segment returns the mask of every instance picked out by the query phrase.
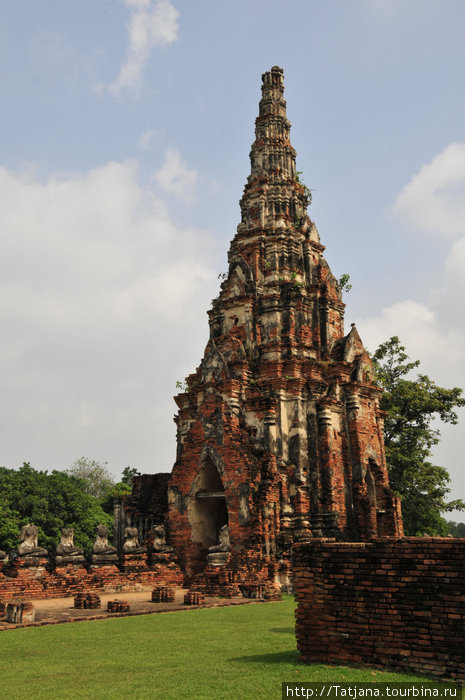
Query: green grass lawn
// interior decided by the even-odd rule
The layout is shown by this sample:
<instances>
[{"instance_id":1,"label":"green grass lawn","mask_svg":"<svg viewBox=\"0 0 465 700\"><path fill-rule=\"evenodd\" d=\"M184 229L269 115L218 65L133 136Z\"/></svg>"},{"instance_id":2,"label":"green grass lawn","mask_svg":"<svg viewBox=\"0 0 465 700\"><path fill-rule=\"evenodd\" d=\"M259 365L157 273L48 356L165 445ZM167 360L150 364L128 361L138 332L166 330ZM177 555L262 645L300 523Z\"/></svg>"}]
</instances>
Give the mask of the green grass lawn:
<instances>
[{"instance_id":1,"label":"green grass lawn","mask_svg":"<svg viewBox=\"0 0 465 700\"><path fill-rule=\"evenodd\" d=\"M0 633L0 698L216 698L281 698L281 682L344 681L403 681L422 680L419 676L367 669L329 666L317 664L308 666L298 663L294 631L294 600L287 596L283 602L188 611L12 630Z\"/></svg>"}]
</instances>

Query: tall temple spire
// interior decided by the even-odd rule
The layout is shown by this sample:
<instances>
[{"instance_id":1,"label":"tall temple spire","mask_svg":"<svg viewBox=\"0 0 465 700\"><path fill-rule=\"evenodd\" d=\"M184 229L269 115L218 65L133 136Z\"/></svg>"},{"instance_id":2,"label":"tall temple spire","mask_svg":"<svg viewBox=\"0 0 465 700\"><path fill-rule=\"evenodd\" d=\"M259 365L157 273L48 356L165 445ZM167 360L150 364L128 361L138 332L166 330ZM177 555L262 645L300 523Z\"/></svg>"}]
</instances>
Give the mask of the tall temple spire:
<instances>
[{"instance_id":1,"label":"tall temple spire","mask_svg":"<svg viewBox=\"0 0 465 700\"><path fill-rule=\"evenodd\" d=\"M262 96L259 106L259 115L256 120L255 135L256 139L252 147L251 156L252 176L266 172L270 178L287 179L295 179L295 152L290 143L290 129L291 125L287 118L286 111L286 102L284 98L283 72L281 68L275 67L262 75Z\"/></svg>"},{"instance_id":2,"label":"tall temple spire","mask_svg":"<svg viewBox=\"0 0 465 700\"><path fill-rule=\"evenodd\" d=\"M289 230L293 228L311 225L305 210L309 204L308 191L299 180L296 169L296 153L290 142L290 130L291 126L286 114L286 102L284 98L283 69L274 67L262 75L262 97L259 104L259 114L255 123L255 139L250 152L251 169L241 202L242 219L238 229L239 233L267 227Z\"/></svg>"},{"instance_id":3,"label":"tall temple spire","mask_svg":"<svg viewBox=\"0 0 465 700\"><path fill-rule=\"evenodd\" d=\"M247 355L252 358L257 354L256 337L261 337L262 356L266 356L268 343L271 355L278 352L282 360L293 355L299 363L310 357L326 357L336 341L342 338L344 308L339 287L322 256L323 249L317 229L306 212L309 204L308 189L300 182L296 172L296 153L290 142L290 123L287 118L282 68L274 67L262 75L262 91L255 131L255 139L250 151L251 169L240 203L242 216L228 254L229 270L220 293L209 313L212 339L229 332L241 337ZM299 338L286 330L287 321L281 323L276 313L278 297L281 312L287 318L287 306L299 308ZM237 322L232 329L230 318L224 313L225 305L233 306L233 298ZM255 333L245 332L246 316L255 326ZM243 290L241 304L238 298L237 289ZM272 324L275 329L270 337L269 328Z\"/></svg>"},{"instance_id":4,"label":"tall temple spire","mask_svg":"<svg viewBox=\"0 0 465 700\"><path fill-rule=\"evenodd\" d=\"M242 216L228 254L228 270L209 312L210 335L200 367L187 378L187 390L175 397L179 410L177 417L177 457L170 481L168 523L171 540L189 577L204 570L208 552L218 554L217 538L227 525L230 531L231 553L223 552L232 578L253 568L258 577L267 577L268 562L274 561L286 581L292 539L310 536L366 537L401 533L398 502L390 491L385 460L378 386L373 383L371 361L354 327L345 337L343 324L344 306L339 285L326 262L316 227L307 215L308 191L297 176L295 151L290 142L290 124L286 115L282 68L275 67L262 75L262 94L250 156L251 168L240 203Z\"/></svg>"}]
</instances>

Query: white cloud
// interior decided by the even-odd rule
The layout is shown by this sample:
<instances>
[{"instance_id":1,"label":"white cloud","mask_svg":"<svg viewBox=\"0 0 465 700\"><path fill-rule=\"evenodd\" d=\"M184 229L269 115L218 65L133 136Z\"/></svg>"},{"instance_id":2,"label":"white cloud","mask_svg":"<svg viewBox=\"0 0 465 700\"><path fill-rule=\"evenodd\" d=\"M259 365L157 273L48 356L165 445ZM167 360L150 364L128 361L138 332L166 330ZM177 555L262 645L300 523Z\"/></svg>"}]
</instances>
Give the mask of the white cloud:
<instances>
[{"instance_id":1,"label":"white cloud","mask_svg":"<svg viewBox=\"0 0 465 700\"><path fill-rule=\"evenodd\" d=\"M396 215L419 234L430 233L439 234L438 245L446 251L444 265L438 259L437 268L424 303L407 300L394 304L384 310L380 318L368 320L368 332L378 335L385 328L384 336L399 335L409 348L414 348L418 358L430 363L435 372L455 372L454 384L460 382L465 386L465 374L463 368L465 361L465 330L463 324L463 314L457 313L457 300L465 296L465 143L452 143L421 168L397 197L393 210Z\"/></svg>"},{"instance_id":2,"label":"white cloud","mask_svg":"<svg viewBox=\"0 0 465 700\"><path fill-rule=\"evenodd\" d=\"M136 162L110 163L84 174L69 174L39 182L32 169L22 175L0 167L0 325L3 333L0 348L0 450L3 465L14 466L29 458L36 467L65 467L81 455L108 460L116 472L128 464L149 472L171 470L176 440L173 423L175 382L196 367L208 337L206 313L210 299L217 293L216 248L212 237L205 231L178 227L172 222L164 204L138 182Z\"/></svg>"},{"instance_id":3,"label":"white cloud","mask_svg":"<svg viewBox=\"0 0 465 700\"><path fill-rule=\"evenodd\" d=\"M372 351L393 335L398 335L410 358L421 362L418 371L427 374L439 385L465 387L465 329L461 301L465 296L465 206L463 197L465 185L465 143L452 143L428 163L424 165L397 197L393 210L401 220L419 234L432 233L440 236L439 242L446 251L444 265L438 260L436 272L424 300L405 299L385 307L379 316L357 319L357 326L365 346ZM460 426L438 426L445 439L433 450L433 459L448 469L452 478L452 498L464 497L465 479L462 467L461 439L465 418L465 410L460 410ZM455 514L454 518L463 519L463 515Z\"/></svg>"},{"instance_id":4,"label":"white cloud","mask_svg":"<svg viewBox=\"0 0 465 700\"><path fill-rule=\"evenodd\" d=\"M154 173L154 178L159 187L164 191L177 197L187 202L192 201L194 190L198 181L198 172L194 169L190 169L186 163L182 160L178 151L174 150L168 150L165 156L165 160L161 168Z\"/></svg>"},{"instance_id":5,"label":"white cloud","mask_svg":"<svg viewBox=\"0 0 465 700\"><path fill-rule=\"evenodd\" d=\"M456 329L443 329L434 311L423 303L408 299L393 304L383 308L380 316L357 320L357 326L365 346L373 352L380 344L395 335L399 336L402 344L406 346L409 356L415 359L420 359L425 366L434 368L437 363L447 362L454 364L465 359L465 350L464 337Z\"/></svg>"},{"instance_id":6,"label":"white cloud","mask_svg":"<svg viewBox=\"0 0 465 700\"><path fill-rule=\"evenodd\" d=\"M451 247L450 252L446 261L446 270L449 278L451 278L462 285L465 294L465 236L452 243L454 244Z\"/></svg>"},{"instance_id":7,"label":"white cloud","mask_svg":"<svg viewBox=\"0 0 465 700\"><path fill-rule=\"evenodd\" d=\"M357 327L365 346L372 352L382 343L394 335L398 335L410 358L421 362L416 372L426 374L440 386L465 388L465 334L462 319L457 316L457 306L454 320L450 320L444 317L442 310L451 303L450 289L446 287L444 297L439 304L429 306L412 300L405 300L384 308L379 317L357 319ZM463 430L465 423L465 410L458 410L459 418L459 426L447 426L438 421L436 427L440 430L442 437L440 444L433 449L432 459L436 463L445 467L451 476L451 498L463 498L465 494L465 478L462 466L463 438ZM458 520L463 520L463 514L456 513L446 517Z\"/></svg>"},{"instance_id":8,"label":"white cloud","mask_svg":"<svg viewBox=\"0 0 465 700\"><path fill-rule=\"evenodd\" d=\"M140 149L144 151L148 151L152 149L154 143L157 139L158 133L156 129L152 128L147 128L141 135L138 140L137 144Z\"/></svg>"},{"instance_id":9,"label":"white cloud","mask_svg":"<svg viewBox=\"0 0 465 700\"><path fill-rule=\"evenodd\" d=\"M393 208L394 213L408 225L418 230L450 238L465 235L465 143L452 143L447 147L429 163L423 166L420 170L403 189L397 198Z\"/></svg>"},{"instance_id":10,"label":"white cloud","mask_svg":"<svg viewBox=\"0 0 465 700\"><path fill-rule=\"evenodd\" d=\"M156 5L150 0L124 0L125 4L132 10L128 26L128 36L129 42L126 58L115 81L109 86L109 90L116 96L127 90L137 90L141 85L145 66L154 48L165 46L174 42L178 35L178 23L179 11L173 6L169 0L157 0Z\"/></svg>"}]
</instances>

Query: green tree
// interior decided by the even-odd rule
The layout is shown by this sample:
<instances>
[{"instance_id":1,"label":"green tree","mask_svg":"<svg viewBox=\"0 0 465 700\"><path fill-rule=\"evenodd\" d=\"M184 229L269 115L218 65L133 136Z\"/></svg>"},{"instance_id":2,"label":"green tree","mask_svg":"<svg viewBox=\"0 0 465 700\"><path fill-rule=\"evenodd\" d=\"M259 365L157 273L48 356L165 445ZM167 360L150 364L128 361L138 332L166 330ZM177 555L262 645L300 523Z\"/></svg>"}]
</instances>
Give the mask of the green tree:
<instances>
[{"instance_id":1,"label":"green tree","mask_svg":"<svg viewBox=\"0 0 465 700\"><path fill-rule=\"evenodd\" d=\"M62 527L74 527L76 545L83 547L85 551L89 551L95 538L95 529L97 524L102 523L111 528L113 519L105 512L96 498L83 490L83 481L65 472L55 471L50 473L33 469L27 462L19 470L0 468L0 550L16 549L19 543L19 535L23 524L34 523L39 529L39 544L53 553L59 541Z\"/></svg>"},{"instance_id":2,"label":"green tree","mask_svg":"<svg viewBox=\"0 0 465 700\"><path fill-rule=\"evenodd\" d=\"M347 273L343 273L345 274L342 274L338 281L338 285L341 291L341 292L345 292L347 293L352 289L352 285L350 283L350 275Z\"/></svg>"},{"instance_id":3,"label":"green tree","mask_svg":"<svg viewBox=\"0 0 465 700\"><path fill-rule=\"evenodd\" d=\"M83 483L83 488L85 492L102 501L108 496L115 484L115 482L107 467L107 462L102 463L95 460L91 460L85 457L81 457L65 472L69 475L80 479Z\"/></svg>"},{"instance_id":4,"label":"green tree","mask_svg":"<svg viewBox=\"0 0 465 700\"><path fill-rule=\"evenodd\" d=\"M113 514L114 508L114 502L122 497L127 496L131 494L131 487L127 484L123 482L117 482L108 493L105 498L100 501L102 508L109 514Z\"/></svg>"},{"instance_id":5,"label":"green tree","mask_svg":"<svg viewBox=\"0 0 465 700\"><path fill-rule=\"evenodd\" d=\"M110 514L113 513L114 503L115 499L119 499L132 493L132 479L136 476L140 475L140 472L136 469L128 466L123 469L121 481L113 484L112 488L106 494L105 498L101 499L101 504L105 511Z\"/></svg>"},{"instance_id":6,"label":"green tree","mask_svg":"<svg viewBox=\"0 0 465 700\"><path fill-rule=\"evenodd\" d=\"M123 469L121 483L128 485L131 489L132 483L133 478L141 474L137 469L129 466L128 466Z\"/></svg>"},{"instance_id":7,"label":"green tree","mask_svg":"<svg viewBox=\"0 0 465 700\"><path fill-rule=\"evenodd\" d=\"M459 538L465 538L465 522L460 522L448 521L447 524L449 529L449 533L454 537Z\"/></svg>"},{"instance_id":8,"label":"green tree","mask_svg":"<svg viewBox=\"0 0 465 700\"><path fill-rule=\"evenodd\" d=\"M410 361L398 337L394 336L379 346L373 357L378 380L384 390L380 405L387 414L385 421L385 445L391 488L402 497L402 509L405 533L409 535L447 535L448 525L441 513L465 508L463 500L447 501L450 478L447 470L430 462L431 448L439 442L441 432L433 427L433 419L438 418L444 422L455 424L458 418L455 409L465 405L461 388L448 389L437 386L428 376L419 374L416 379L409 379L412 371L420 365L419 361Z\"/></svg>"}]
</instances>

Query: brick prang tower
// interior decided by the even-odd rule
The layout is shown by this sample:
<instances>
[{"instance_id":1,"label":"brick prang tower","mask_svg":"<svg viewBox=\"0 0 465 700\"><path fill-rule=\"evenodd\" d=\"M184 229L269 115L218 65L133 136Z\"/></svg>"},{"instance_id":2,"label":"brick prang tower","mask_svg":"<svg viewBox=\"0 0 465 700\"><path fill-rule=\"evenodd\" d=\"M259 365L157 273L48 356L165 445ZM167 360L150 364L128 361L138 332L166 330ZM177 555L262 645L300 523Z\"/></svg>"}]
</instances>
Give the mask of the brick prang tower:
<instances>
[{"instance_id":1,"label":"brick prang tower","mask_svg":"<svg viewBox=\"0 0 465 700\"><path fill-rule=\"evenodd\" d=\"M169 538L188 577L198 575L206 566L208 548L217 543L221 526L229 525L231 549L227 566L229 570L286 581L292 540L326 536L349 540L402 534L400 504L389 488L383 437L383 415L379 408L380 389L375 385L371 361L354 326L344 336L342 293L324 258L318 231L306 212L311 194L296 172L296 153L291 144L281 68L275 67L262 75L262 94L250 156L251 170L240 204L242 216L228 254L229 270L209 313L210 336L200 367L187 378L187 389L175 397L179 410L177 417L177 456L169 484L167 521Z\"/></svg>"}]
</instances>

